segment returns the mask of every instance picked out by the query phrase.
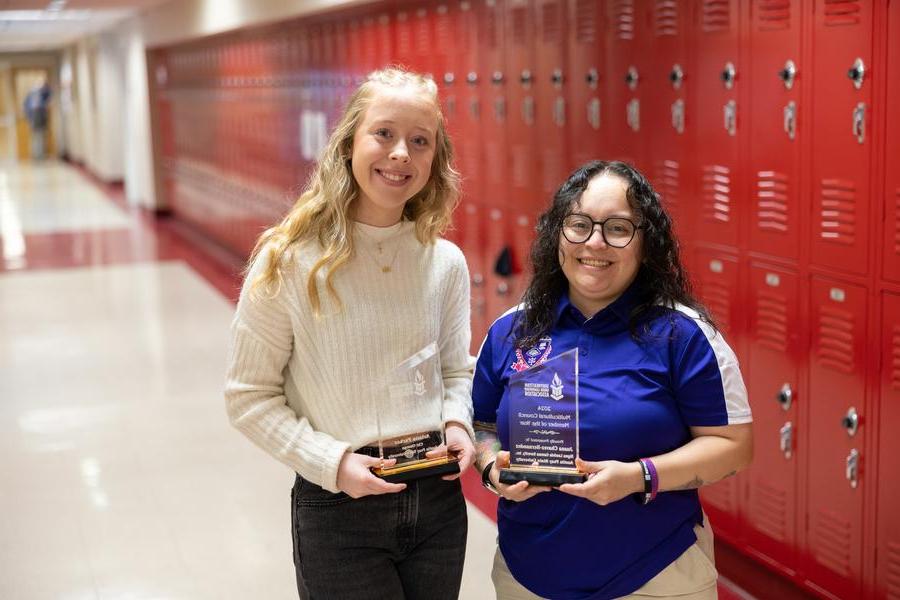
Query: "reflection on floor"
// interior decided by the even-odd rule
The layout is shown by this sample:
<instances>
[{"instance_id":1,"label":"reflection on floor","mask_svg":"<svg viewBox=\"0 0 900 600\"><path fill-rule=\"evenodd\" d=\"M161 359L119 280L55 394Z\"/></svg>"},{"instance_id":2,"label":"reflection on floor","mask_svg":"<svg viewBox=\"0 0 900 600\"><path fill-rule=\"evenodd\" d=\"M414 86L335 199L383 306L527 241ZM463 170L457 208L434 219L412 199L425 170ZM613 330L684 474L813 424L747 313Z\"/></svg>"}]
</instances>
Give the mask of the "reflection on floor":
<instances>
[{"instance_id":1,"label":"reflection on floor","mask_svg":"<svg viewBox=\"0 0 900 600\"><path fill-rule=\"evenodd\" d=\"M70 166L49 162L0 168L0 453L5 459L0 493L0 599L295 599L288 504L292 473L253 447L227 424L221 394L228 331L241 264L210 258L210 249L200 252L179 233L177 225L141 214ZM489 573L497 529L489 515L494 503L471 472L464 483L470 506L470 535L462 595L463 600L494 598Z\"/></svg>"}]
</instances>

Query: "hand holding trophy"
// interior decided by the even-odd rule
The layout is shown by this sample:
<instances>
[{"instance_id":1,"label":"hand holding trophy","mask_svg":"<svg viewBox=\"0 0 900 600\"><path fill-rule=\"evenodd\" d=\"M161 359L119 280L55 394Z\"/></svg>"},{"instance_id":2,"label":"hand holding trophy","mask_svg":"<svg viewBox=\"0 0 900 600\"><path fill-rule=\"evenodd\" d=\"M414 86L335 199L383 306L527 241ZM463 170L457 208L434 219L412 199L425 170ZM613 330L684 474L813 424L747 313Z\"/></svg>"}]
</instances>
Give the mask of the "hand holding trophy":
<instances>
[{"instance_id":1,"label":"hand holding trophy","mask_svg":"<svg viewBox=\"0 0 900 600\"><path fill-rule=\"evenodd\" d=\"M578 349L576 348L516 374L509 379L509 438L510 466L500 471L500 483L513 484L523 480L535 485L556 486L566 483L582 483L587 476L576 467L576 459L579 455L578 367Z\"/></svg>"},{"instance_id":2,"label":"hand holding trophy","mask_svg":"<svg viewBox=\"0 0 900 600\"><path fill-rule=\"evenodd\" d=\"M388 376L386 397L377 399L375 405L375 415L378 433L377 452L381 465L372 469L375 475L389 482L397 483L427 477L459 473L458 456L446 451L447 443L443 413L443 381L437 344L433 342L397 366Z\"/></svg>"}]
</instances>

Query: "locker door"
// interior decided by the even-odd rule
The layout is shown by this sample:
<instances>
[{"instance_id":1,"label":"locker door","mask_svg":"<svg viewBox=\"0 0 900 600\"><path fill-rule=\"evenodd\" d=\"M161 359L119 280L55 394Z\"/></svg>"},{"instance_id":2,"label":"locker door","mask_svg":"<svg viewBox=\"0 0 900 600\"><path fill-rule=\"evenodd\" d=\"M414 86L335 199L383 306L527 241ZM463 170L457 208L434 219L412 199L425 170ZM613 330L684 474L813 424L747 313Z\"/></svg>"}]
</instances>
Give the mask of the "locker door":
<instances>
[{"instance_id":1,"label":"locker door","mask_svg":"<svg viewBox=\"0 0 900 600\"><path fill-rule=\"evenodd\" d=\"M535 38L537 32L534 0L507 0L504 23L506 31L505 50L509 81L507 86L509 103L506 153L509 158L509 169L508 190L506 207L519 206L536 207L541 201L540 187L541 183L537 130L536 124L539 111L536 83Z\"/></svg>"},{"instance_id":2,"label":"locker door","mask_svg":"<svg viewBox=\"0 0 900 600\"><path fill-rule=\"evenodd\" d=\"M798 260L800 239L798 230L801 204L800 191L800 145L805 133L801 96L805 77L798 75L809 66L801 62L801 34L803 16L811 13L811 6L805 1L782 6L756 1L751 7L750 53L753 59L750 65L750 79L754 92L749 98L750 127L748 133L750 138L749 175L752 179L750 246L753 250L792 260Z\"/></svg>"},{"instance_id":3,"label":"locker door","mask_svg":"<svg viewBox=\"0 0 900 600\"><path fill-rule=\"evenodd\" d=\"M797 464L798 406L807 400L799 393L801 358L805 348L801 330L800 287L797 272L758 263L750 265L748 350L746 381L753 411L755 444L753 463L748 472L748 499L745 514L747 545L768 558L784 573L794 575L797 567Z\"/></svg>"},{"instance_id":4,"label":"locker door","mask_svg":"<svg viewBox=\"0 0 900 600\"><path fill-rule=\"evenodd\" d=\"M408 3L405 3L396 13L394 17L394 41L395 51L394 60L399 63L407 66L414 70L420 70L421 66L416 63L416 56L414 56L413 41L413 24L414 18L410 13L414 13L415 9Z\"/></svg>"},{"instance_id":5,"label":"locker door","mask_svg":"<svg viewBox=\"0 0 900 600\"><path fill-rule=\"evenodd\" d=\"M736 257L706 248L696 249L697 265L695 276L700 299L710 311L720 331L734 350L738 351L735 338L739 329L738 320L743 313L738 303L739 277L738 262ZM700 491L703 505L717 534L728 540L734 541L738 538L739 480L732 476Z\"/></svg>"},{"instance_id":6,"label":"locker door","mask_svg":"<svg viewBox=\"0 0 900 600\"><path fill-rule=\"evenodd\" d=\"M535 0L537 28L535 34L536 46L535 59L536 133L538 142L535 146L540 168L539 192L532 210L538 210L546 206L569 172L569 148L566 137L566 123L570 117L571 107L567 105L571 84L566 58L566 42L568 38L567 9L566 0Z\"/></svg>"},{"instance_id":7,"label":"locker door","mask_svg":"<svg viewBox=\"0 0 900 600\"><path fill-rule=\"evenodd\" d=\"M606 84L603 89L606 107L604 125L608 141L605 158L626 161L645 171L645 140L648 131L643 119L644 81L647 76L647 52L646 11L651 3L633 0L607 0L606 5L606 29L605 33L606 63Z\"/></svg>"},{"instance_id":8,"label":"locker door","mask_svg":"<svg viewBox=\"0 0 900 600\"><path fill-rule=\"evenodd\" d=\"M900 422L900 295L884 293L882 297L882 323L878 330L882 332L881 355L883 359L880 381L879 442L878 495L876 569L876 598L883 599L900 597L900 515L896 509L897 501L900 496L900 480L897 476L900 453L900 437L893 433Z\"/></svg>"},{"instance_id":9,"label":"locker door","mask_svg":"<svg viewBox=\"0 0 900 600\"><path fill-rule=\"evenodd\" d=\"M367 14L362 18L361 31L363 51L363 57L362 70L363 76L380 67L381 58L379 54L378 27L377 16L373 14Z\"/></svg>"},{"instance_id":10,"label":"locker door","mask_svg":"<svg viewBox=\"0 0 900 600\"><path fill-rule=\"evenodd\" d=\"M376 65L374 68L379 69L388 66L396 61L395 33L391 17L388 13L380 13L377 18L375 30L376 40Z\"/></svg>"},{"instance_id":11,"label":"locker door","mask_svg":"<svg viewBox=\"0 0 900 600\"><path fill-rule=\"evenodd\" d=\"M651 9L649 32L652 60L648 61L644 85L643 119L653 143L646 145L647 164L651 170L646 174L662 198L663 204L674 220L676 233L682 239L690 237L689 221L696 209L689 204L693 197L691 168L693 163L691 153L693 106L688 94L689 67L688 42L691 31L691 2L683 0L677 2L656 2Z\"/></svg>"},{"instance_id":12,"label":"locker door","mask_svg":"<svg viewBox=\"0 0 900 600\"><path fill-rule=\"evenodd\" d=\"M568 132L569 162L565 170L569 172L589 161L604 158L605 137L603 126L604 116L601 87L610 84L608 74L603 72L602 39L604 29L602 5L595 0L569 0L568 64L569 79L568 92L570 100L570 113L567 118Z\"/></svg>"},{"instance_id":13,"label":"locker door","mask_svg":"<svg viewBox=\"0 0 900 600\"><path fill-rule=\"evenodd\" d=\"M484 77L479 76L481 123L481 133L483 160L483 200L485 204L507 205L510 194L507 157L509 150L507 143L507 133L512 108L507 96L509 84L519 85L518 79L511 83L507 75L504 48L504 15L503 0L483 0L483 4L479 7L480 19L477 30L480 71Z\"/></svg>"},{"instance_id":14,"label":"locker door","mask_svg":"<svg viewBox=\"0 0 900 600\"><path fill-rule=\"evenodd\" d=\"M697 134L695 159L699 169L695 181L699 203L699 220L696 231L698 240L739 248L739 222L744 213L745 196L740 178L739 150L740 136L744 135L745 108L739 105L739 89L741 85L741 68L738 58L740 20L739 3L735 1L704 0L697 8L694 56L696 67L691 70L693 83L691 93L696 105L691 114L696 115Z\"/></svg>"},{"instance_id":15,"label":"locker door","mask_svg":"<svg viewBox=\"0 0 900 600\"><path fill-rule=\"evenodd\" d=\"M810 582L838 597L858 598L862 577L863 490L865 486L864 460L865 436L865 396L867 293L862 286L814 276L811 283L811 329L808 445L807 486L807 563L804 569ZM858 430L853 427L853 414L859 421Z\"/></svg>"},{"instance_id":16,"label":"locker door","mask_svg":"<svg viewBox=\"0 0 900 600\"><path fill-rule=\"evenodd\" d=\"M355 88L358 81L366 73L365 66L366 62L365 29L360 18L354 17L348 22L348 44L346 56L347 58L347 67L353 81L350 88Z\"/></svg>"},{"instance_id":17,"label":"locker door","mask_svg":"<svg viewBox=\"0 0 900 600\"><path fill-rule=\"evenodd\" d=\"M487 267L483 250L483 229L486 222L478 204L468 199L458 210L458 226L461 231L460 246L465 255L470 274L472 337L471 351L473 355L477 354L489 326L494 319L488 316L487 308L485 271Z\"/></svg>"},{"instance_id":18,"label":"locker door","mask_svg":"<svg viewBox=\"0 0 900 600\"><path fill-rule=\"evenodd\" d=\"M812 181L813 185L811 247L812 262L825 267L863 274L868 272L869 207L871 194L870 173L872 150L872 85L871 81L873 34L873 7L871 2L834 2L815 0L812 77L813 95L811 129L814 151L812 155Z\"/></svg>"},{"instance_id":19,"label":"locker door","mask_svg":"<svg viewBox=\"0 0 900 600\"><path fill-rule=\"evenodd\" d=\"M432 8L423 5L417 7L412 13L412 22L414 62L417 70L427 76L434 78L440 66L439 56L443 49L435 44L433 21L434 12Z\"/></svg>"},{"instance_id":20,"label":"locker door","mask_svg":"<svg viewBox=\"0 0 900 600\"><path fill-rule=\"evenodd\" d=\"M887 109L886 162L885 169L886 175L884 203L885 215L884 224L885 228L882 249L884 261L882 274L884 278L900 282L900 115L896 109ZM887 78L888 93L886 107L895 107L900 106L900 79L896 75L900 70L900 2L891 2L889 6L888 24L889 30L887 38L889 46L885 73L893 74Z\"/></svg>"}]
</instances>

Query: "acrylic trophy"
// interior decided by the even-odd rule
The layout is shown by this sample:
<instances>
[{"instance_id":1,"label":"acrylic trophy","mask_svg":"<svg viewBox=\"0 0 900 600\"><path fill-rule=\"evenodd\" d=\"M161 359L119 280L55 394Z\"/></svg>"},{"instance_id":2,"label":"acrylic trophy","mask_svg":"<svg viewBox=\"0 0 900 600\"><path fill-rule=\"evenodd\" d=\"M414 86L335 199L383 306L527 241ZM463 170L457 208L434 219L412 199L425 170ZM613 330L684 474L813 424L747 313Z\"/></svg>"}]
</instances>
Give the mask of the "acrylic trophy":
<instances>
[{"instance_id":1,"label":"acrylic trophy","mask_svg":"<svg viewBox=\"0 0 900 600\"><path fill-rule=\"evenodd\" d=\"M587 476L576 468L574 459L579 456L578 369L578 349L577 348L510 376L508 397L509 411L509 437L510 467L501 469L500 482L509 485L524 480L531 484L555 486L565 483L582 483Z\"/></svg>"},{"instance_id":2,"label":"acrylic trophy","mask_svg":"<svg viewBox=\"0 0 900 600\"><path fill-rule=\"evenodd\" d=\"M427 477L459 472L458 458L451 453L444 452L439 456L432 455L446 444L445 427L443 419L443 381L437 344L433 342L398 365L388 376L386 397L376 402L375 415L378 436L377 449L382 465L373 469L374 474L390 482L400 482ZM383 462L388 459L396 459L394 466L384 467Z\"/></svg>"}]
</instances>

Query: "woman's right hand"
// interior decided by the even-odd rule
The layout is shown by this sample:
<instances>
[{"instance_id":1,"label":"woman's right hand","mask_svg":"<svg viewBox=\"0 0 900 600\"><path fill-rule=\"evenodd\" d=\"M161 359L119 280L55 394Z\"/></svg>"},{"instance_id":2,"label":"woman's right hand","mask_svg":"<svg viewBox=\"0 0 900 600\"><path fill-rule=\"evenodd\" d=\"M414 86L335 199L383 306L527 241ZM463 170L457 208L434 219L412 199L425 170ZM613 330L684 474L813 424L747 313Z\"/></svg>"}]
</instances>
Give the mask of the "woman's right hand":
<instances>
[{"instance_id":1,"label":"woman's right hand","mask_svg":"<svg viewBox=\"0 0 900 600\"><path fill-rule=\"evenodd\" d=\"M390 483L376 476L371 472L370 468L382 465L381 459L349 452L344 454L338 469L337 478L337 487L352 498L358 498L369 495L375 495L400 492L406 488L405 484ZM395 465L396 459L389 459L384 461L384 466L389 467Z\"/></svg>"},{"instance_id":2,"label":"woman's right hand","mask_svg":"<svg viewBox=\"0 0 900 600\"><path fill-rule=\"evenodd\" d=\"M500 470L509 466L510 462L510 455L508 451L500 451L496 456L494 463L488 475L492 483L501 496L508 500L516 502L521 502L527 500L540 493L551 491L552 487L546 486L531 485L526 481L521 481L514 484L504 484L499 482Z\"/></svg>"}]
</instances>

